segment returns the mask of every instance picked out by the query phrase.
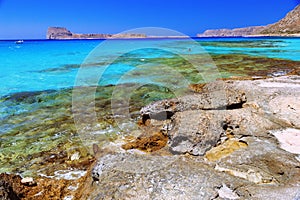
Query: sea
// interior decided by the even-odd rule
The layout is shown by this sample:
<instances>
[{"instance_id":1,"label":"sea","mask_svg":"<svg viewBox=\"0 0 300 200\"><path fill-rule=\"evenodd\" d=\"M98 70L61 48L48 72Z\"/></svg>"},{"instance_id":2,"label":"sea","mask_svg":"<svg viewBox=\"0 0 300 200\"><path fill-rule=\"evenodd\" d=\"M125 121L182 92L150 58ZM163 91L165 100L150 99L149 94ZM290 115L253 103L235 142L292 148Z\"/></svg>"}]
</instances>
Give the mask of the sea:
<instances>
[{"instance_id":1,"label":"sea","mask_svg":"<svg viewBox=\"0 0 300 200\"><path fill-rule=\"evenodd\" d=\"M74 170L75 162L79 171L85 168L79 165L93 157L92 146L96 144L101 147L140 133L137 124L140 119L139 109L152 102L167 98L175 98L182 95L191 93L190 85L218 80L225 78L251 76L276 76L288 74L299 67L300 55L300 38L272 38L216 38L128 39L100 40L26 40L21 44L17 44L12 40L0 41L0 172L6 172L34 176L40 175L49 176L55 176L60 171Z\"/></svg>"}]
</instances>

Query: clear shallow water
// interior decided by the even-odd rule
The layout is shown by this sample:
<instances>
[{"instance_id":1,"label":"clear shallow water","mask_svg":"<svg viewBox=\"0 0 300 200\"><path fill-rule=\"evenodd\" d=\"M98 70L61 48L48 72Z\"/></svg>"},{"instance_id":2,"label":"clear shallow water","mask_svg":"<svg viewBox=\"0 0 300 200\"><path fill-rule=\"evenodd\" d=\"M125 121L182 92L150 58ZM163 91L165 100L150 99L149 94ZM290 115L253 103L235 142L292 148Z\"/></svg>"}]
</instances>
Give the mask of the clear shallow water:
<instances>
[{"instance_id":1,"label":"clear shallow water","mask_svg":"<svg viewBox=\"0 0 300 200\"><path fill-rule=\"evenodd\" d=\"M17 45L12 41L0 41L0 96L6 95L12 93L26 91L39 91L49 89L58 89L73 86L78 69L92 51L99 45L101 45L102 40L81 40L73 41L26 41L21 45ZM245 54L257 56L264 56L274 58L280 58L300 61L300 39L263 39L233 38L223 39L196 39L197 45L193 42L186 40L121 40L111 41L109 47L105 46L105 51L101 51L101 55L97 59L98 64L93 67L107 67L105 61L111 56L121 56L118 48L133 46L134 47L139 43L138 48L149 47L161 49L164 48L173 53L188 54L204 53L202 47L209 53L222 54ZM137 60L151 58L167 58L171 56L168 52L148 49L142 49L128 56ZM136 63L132 62L126 63L122 62L110 67L106 74L108 78L112 77L119 73L124 73L141 63ZM115 81L106 82L102 84L113 84ZM97 70L93 72L97 73ZM203 47L198 46L199 44Z\"/></svg>"},{"instance_id":2,"label":"clear shallow water","mask_svg":"<svg viewBox=\"0 0 300 200\"><path fill-rule=\"evenodd\" d=\"M74 153L79 153L80 157L79 161L89 158L90 154L86 147L91 147L93 143L102 144L131 133L137 128L133 125L138 120L138 110L143 106L153 101L165 98L170 98L185 93L189 84L209 81L222 77L253 75L266 75L271 72L282 71L288 71L299 66L298 62L292 61L300 61L300 39L276 38L272 39L250 38L210 38L190 40L182 39L116 40L106 41L98 40L40 41L26 41L21 45L17 45L12 41L0 41L0 172L11 171L21 173L31 173L35 171L49 175L53 175L55 170L66 170L74 163L69 160ZM117 124L112 112L111 98L112 94L116 90L114 85L122 83L121 90L114 93L115 102L119 102L128 94L127 90L122 88L134 88L130 92L130 101L128 107L130 114L128 121L121 124ZM78 96L85 106L72 108L72 89L75 85L79 89ZM90 86L99 86L92 97L96 98L94 107L86 92L90 90ZM63 160L60 165L51 165L51 159L52 157ZM85 123L74 124L75 117L80 115ZM98 120L91 120L91 115L94 111ZM78 134L79 129L86 133L84 138ZM282 60L271 59L276 57Z\"/></svg>"},{"instance_id":3,"label":"clear shallow water","mask_svg":"<svg viewBox=\"0 0 300 200\"><path fill-rule=\"evenodd\" d=\"M207 51L213 53L213 52L225 54L231 53L240 54L246 54L256 56L263 56L273 58L279 58L292 60L299 61L300 59L300 38L278 38L274 39L270 38L269 39L255 38L235 38L227 39L221 38L223 39L211 39L206 41L200 42Z\"/></svg>"}]
</instances>

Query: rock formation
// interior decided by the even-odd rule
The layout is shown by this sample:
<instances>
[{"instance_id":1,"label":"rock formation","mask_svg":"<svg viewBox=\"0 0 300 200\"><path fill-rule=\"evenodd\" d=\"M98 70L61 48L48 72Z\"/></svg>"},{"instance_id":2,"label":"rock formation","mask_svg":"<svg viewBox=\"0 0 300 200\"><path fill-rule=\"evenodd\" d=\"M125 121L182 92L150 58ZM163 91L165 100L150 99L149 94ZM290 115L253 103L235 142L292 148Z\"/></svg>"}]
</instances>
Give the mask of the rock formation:
<instances>
[{"instance_id":1,"label":"rock formation","mask_svg":"<svg viewBox=\"0 0 300 200\"><path fill-rule=\"evenodd\" d=\"M269 25L263 30L259 33L262 34L299 34L300 32L300 5L298 5L295 9L290 12L282 19L276 23Z\"/></svg>"},{"instance_id":2,"label":"rock formation","mask_svg":"<svg viewBox=\"0 0 300 200\"><path fill-rule=\"evenodd\" d=\"M276 23L264 26L255 26L242 28L230 29L226 29L206 30L204 33L196 35L199 37L228 37L249 36L299 36L300 34L300 5L298 5L298 6L287 14L284 18L277 22Z\"/></svg>"},{"instance_id":3,"label":"rock formation","mask_svg":"<svg viewBox=\"0 0 300 200\"><path fill-rule=\"evenodd\" d=\"M46 38L49 39L104 39L123 38L145 38L148 37L144 34L131 33L117 34L83 34L73 33L65 28L63 27L49 27L47 31L47 33Z\"/></svg>"},{"instance_id":4,"label":"rock formation","mask_svg":"<svg viewBox=\"0 0 300 200\"><path fill-rule=\"evenodd\" d=\"M49 39L64 39L71 38L73 34L68 30L66 28L60 27L49 27L47 31L47 33L46 38Z\"/></svg>"},{"instance_id":5,"label":"rock formation","mask_svg":"<svg viewBox=\"0 0 300 200\"><path fill-rule=\"evenodd\" d=\"M155 199L181 199L185 200L196 199L208 200L213 199L244 199L255 200L259 199L288 200L295 200L300 198L300 123L299 119L300 109L300 75L290 75L265 79L261 78L254 80L221 80L206 84L194 84L191 88L196 92L181 97L154 102L140 110L141 116L140 127L144 136L139 136L126 144L124 139L118 142L107 142L106 146L99 147L94 143L93 148L97 161L91 165L83 177L75 180L57 180L52 178L42 177L35 178L32 185L27 183L32 179L11 174L0 174L0 199Z\"/></svg>"},{"instance_id":6,"label":"rock formation","mask_svg":"<svg viewBox=\"0 0 300 200\"><path fill-rule=\"evenodd\" d=\"M146 129L150 130L154 127L160 127L160 132L169 138L167 146L155 153L147 154L138 153L133 151L126 152L112 152L108 154L99 155L98 161L92 171L90 181L95 182L92 187L85 187L82 198L100 199L110 197L117 199L138 199L142 196L146 199L283 199L293 200L300 197L299 185L300 181L300 148L300 122L298 118L300 107L300 76L287 76L268 79L235 81L229 80L200 85L195 94L172 99L155 102L143 108L141 112Z\"/></svg>"}]
</instances>

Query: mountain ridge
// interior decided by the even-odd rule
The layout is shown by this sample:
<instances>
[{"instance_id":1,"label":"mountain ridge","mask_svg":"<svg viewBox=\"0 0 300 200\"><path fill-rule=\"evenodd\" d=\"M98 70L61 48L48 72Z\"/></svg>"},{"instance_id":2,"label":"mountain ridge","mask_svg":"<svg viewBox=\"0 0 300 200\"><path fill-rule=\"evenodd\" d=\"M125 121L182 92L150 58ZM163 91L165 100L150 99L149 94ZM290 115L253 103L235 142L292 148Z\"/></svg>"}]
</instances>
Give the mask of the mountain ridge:
<instances>
[{"instance_id":1,"label":"mountain ridge","mask_svg":"<svg viewBox=\"0 0 300 200\"><path fill-rule=\"evenodd\" d=\"M262 36L300 36L300 4L299 3L294 9L287 13L285 17L275 23L263 26L253 26L240 28L230 29L210 29L200 34L197 34L197 37L234 37L245 36L249 37Z\"/></svg>"}]
</instances>

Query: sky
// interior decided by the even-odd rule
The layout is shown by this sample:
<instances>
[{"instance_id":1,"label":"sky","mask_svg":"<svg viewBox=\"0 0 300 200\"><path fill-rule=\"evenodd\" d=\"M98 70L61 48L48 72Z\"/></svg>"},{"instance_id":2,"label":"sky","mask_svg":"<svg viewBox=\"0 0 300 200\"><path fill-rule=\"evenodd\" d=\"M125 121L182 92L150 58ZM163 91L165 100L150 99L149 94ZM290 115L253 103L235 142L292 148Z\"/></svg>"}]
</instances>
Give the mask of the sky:
<instances>
[{"instance_id":1,"label":"sky","mask_svg":"<svg viewBox=\"0 0 300 200\"><path fill-rule=\"evenodd\" d=\"M233 28L257 25L264 25L276 22L282 18L300 2L300 0L194 0L89 0L0 0L0 39L45 39L48 26L59 26L68 28L71 32L78 33L117 33L136 28L145 27L154 27L169 28L190 36L195 36L207 29L228 28Z\"/></svg>"}]
</instances>

